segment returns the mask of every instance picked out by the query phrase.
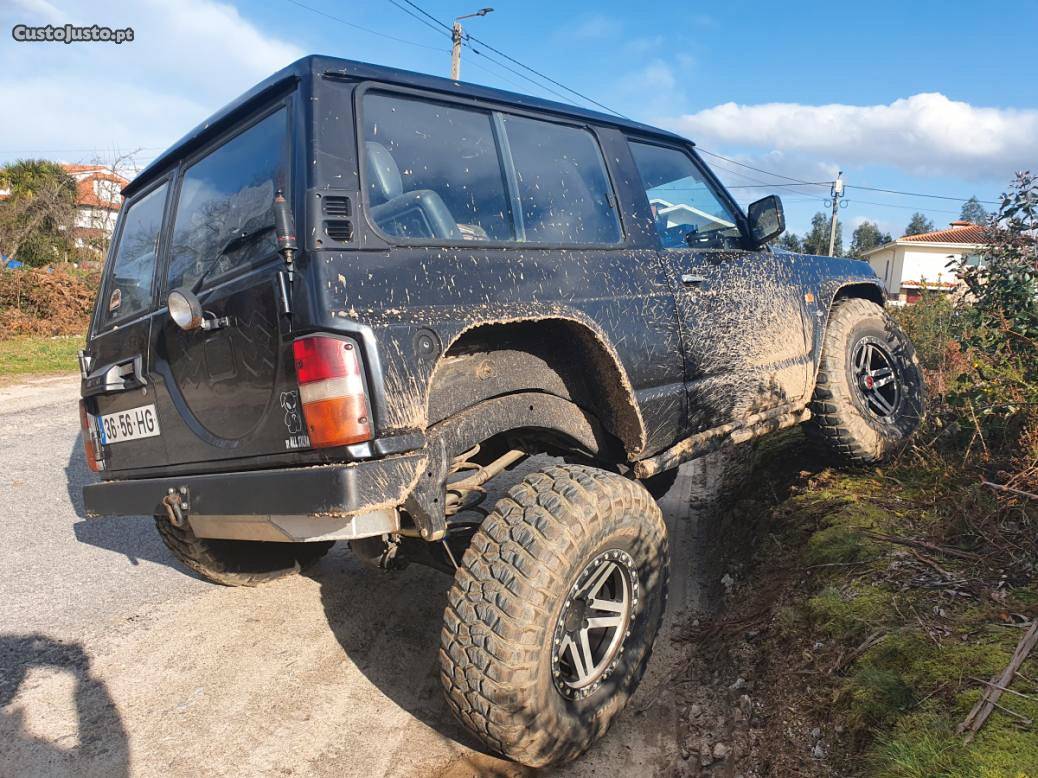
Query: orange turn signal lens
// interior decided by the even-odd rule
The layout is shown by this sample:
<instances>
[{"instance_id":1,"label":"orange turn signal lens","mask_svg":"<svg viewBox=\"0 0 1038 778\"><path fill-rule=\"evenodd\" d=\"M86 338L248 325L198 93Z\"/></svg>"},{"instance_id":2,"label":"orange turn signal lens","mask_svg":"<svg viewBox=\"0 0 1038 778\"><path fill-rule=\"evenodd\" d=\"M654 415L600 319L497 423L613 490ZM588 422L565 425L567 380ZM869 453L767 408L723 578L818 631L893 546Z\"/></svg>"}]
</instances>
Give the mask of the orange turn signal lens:
<instances>
[{"instance_id":1,"label":"orange turn signal lens","mask_svg":"<svg viewBox=\"0 0 1038 778\"><path fill-rule=\"evenodd\" d=\"M101 468L101 460L97 444L97 434L92 420L86 408L85 401L80 400L79 406L84 452L85 459L90 470L97 473Z\"/></svg>"}]
</instances>

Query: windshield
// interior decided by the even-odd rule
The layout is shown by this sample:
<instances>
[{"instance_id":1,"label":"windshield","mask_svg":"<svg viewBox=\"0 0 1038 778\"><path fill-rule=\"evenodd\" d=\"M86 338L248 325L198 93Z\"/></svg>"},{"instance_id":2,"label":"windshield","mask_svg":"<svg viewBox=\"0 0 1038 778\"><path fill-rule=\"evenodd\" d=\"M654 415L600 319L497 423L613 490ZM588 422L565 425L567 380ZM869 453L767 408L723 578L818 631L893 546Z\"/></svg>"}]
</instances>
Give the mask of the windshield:
<instances>
[{"instance_id":1,"label":"windshield","mask_svg":"<svg viewBox=\"0 0 1038 778\"><path fill-rule=\"evenodd\" d=\"M183 177L175 219L168 276L168 287L193 286L202 278L215 279L236 268L250 265L269 257L275 250L273 204L276 190L287 188L286 111L281 109L231 139L188 168Z\"/></svg>"},{"instance_id":2,"label":"windshield","mask_svg":"<svg viewBox=\"0 0 1038 778\"><path fill-rule=\"evenodd\" d=\"M631 150L642 178L649 204L663 248L672 249L695 247L712 248L735 248L741 246L742 238L736 217L709 185L691 158L683 150L631 141Z\"/></svg>"}]
</instances>

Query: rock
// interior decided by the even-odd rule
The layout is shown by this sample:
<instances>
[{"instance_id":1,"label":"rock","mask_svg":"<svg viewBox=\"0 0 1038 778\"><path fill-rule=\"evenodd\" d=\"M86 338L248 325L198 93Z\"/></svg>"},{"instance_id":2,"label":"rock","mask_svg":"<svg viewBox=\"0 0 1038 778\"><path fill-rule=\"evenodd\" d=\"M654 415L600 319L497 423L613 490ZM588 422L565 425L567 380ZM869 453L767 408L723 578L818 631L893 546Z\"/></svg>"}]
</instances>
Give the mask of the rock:
<instances>
[{"instance_id":1,"label":"rock","mask_svg":"<svg viewBox=\"0 0 1038 778\"><path fill-rule=\"evenodd\" d=\"M719 742L714 745L712 752L713 757L718 760L722 760L726 758L730 752L730 747L723 743Z\"/></svg>"},{"instance_id":2,"label":"rock","mask_svg":"<svg viewBox=\"0 0 1038 778\"><path fill-rule=\"evenodd\" d=\"M700 761L701 766L709 766L713 761L713 754L708 740L705 739L701 740L699 749Z\"/></svg>"},{"instance_id":3,"label":"rock","mask_svg":"<svg viewBox=\"0 0 1038 778\"><path fill-rule=\"evenodd\" d=\"M738 704L739 710L748 717L752 712L752 701L748 694L743 694L739 697Z\"/></svg>"}]
</instances>

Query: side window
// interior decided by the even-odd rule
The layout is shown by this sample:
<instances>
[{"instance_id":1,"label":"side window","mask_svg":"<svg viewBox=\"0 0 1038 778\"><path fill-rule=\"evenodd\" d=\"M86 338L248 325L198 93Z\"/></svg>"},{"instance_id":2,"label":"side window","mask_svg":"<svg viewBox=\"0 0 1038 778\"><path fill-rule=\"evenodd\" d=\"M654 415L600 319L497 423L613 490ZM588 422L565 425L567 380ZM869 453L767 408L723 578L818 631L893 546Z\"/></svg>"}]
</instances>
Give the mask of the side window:
<instances>
[{"instance_id":1,"label":"side window","mask_svg":"<svg viewBox=\"0 0 1038 778\"><path fill-rule=\"evenodd\" d=\"M490 113L371 91L363 97L363 147L369 214L376 225L387 234L406 238L450 240L514 240L513 221Z\"/></svg>"},{"instance_id":2,"label":"side window","mask_svg":"<svg viewBox=\"0 0 1038 778\"><path fill-rule=\"evenodd\" d=\"M692 159L679 149L631 141L630 147L642 180L662 246L667 249L695 247L708 248L738 248L742 241L736 217L710 187Z\"/></svg>"},{"instance_id":3,"label":"side window","mask_svg":"<svg viewBox=\"0 0 1038 778\"><path fill-rule=\"evenodd\" d=\"M143 312L151 305L158 244L168 188L168 184L164 184L143 197L130 203L122 216L122 225L117 245L111 255L107 291L103 299L99 320L102 325Z\"/></svg>"},{"instance_id":4,"label":"side window","mask_svg":"<svg viewBox=\"0 0 1038 778\"><path fill-rule=\"evenodd\" d=\"M174 223L167 280L168 288L199 285L204 280L219 277L236 268L246 266L270 256L275 250L273 203L276 189L287 189L286 133L287 112L282 108L220 146L189 167L183 176Z\"/></svg>"},{"instance_id":5,"label":"side window","mask_svg":"<svg viewBox=\"0 0 1038 778\"><path fill-rule=\"evenodd\" d=\"M611 190L601 153L592 134L584 129L526 118L505 115L504 123L516 175L524 235L525 241L550 243L609 244L619 242L621 235L617 214L610 201Z\"/></svg>"}]
</instances>

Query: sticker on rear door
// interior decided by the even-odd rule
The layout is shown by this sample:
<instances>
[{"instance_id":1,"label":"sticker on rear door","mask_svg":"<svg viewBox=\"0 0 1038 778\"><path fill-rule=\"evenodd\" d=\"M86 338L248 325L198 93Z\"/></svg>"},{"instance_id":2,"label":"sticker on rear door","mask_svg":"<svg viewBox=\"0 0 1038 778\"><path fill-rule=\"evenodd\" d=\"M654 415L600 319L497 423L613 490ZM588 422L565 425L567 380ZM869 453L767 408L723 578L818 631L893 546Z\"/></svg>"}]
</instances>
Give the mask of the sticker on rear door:
<instances>
[{"instance_id":1,"label":"sticker on rear door","mask_svg":"<svg viewBox=\"0 0 1038 778\"><path fill-rule=\"evenodd\" d=\"M101 434L101 442L106 445L161 435L155 405L151 404L102 416L98 418Z\"/></svg>"}]
</instances>

